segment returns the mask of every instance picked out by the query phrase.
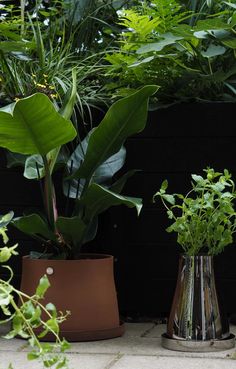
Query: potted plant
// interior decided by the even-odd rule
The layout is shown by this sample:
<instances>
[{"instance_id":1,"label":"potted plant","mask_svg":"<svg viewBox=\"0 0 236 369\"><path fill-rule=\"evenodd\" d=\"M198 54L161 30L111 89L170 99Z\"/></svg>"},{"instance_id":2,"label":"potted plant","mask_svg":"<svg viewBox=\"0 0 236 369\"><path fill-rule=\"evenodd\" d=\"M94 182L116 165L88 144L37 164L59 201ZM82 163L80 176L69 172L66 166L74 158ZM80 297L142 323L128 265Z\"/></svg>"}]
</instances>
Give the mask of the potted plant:
<instances>
[{"instance_id":1,"label":"potted plant","mask_svg":"<svg viewBox=\"0 0 236 369\"><path fill-rule=\"evenodd\" d=\"M45 368L51 367L55 365L62 368L67 368L67 360L63 352L71 346L65 340L59 337L59 326L66 318L66 314L58 313L54 305L49 302L45 307L43 304L43 299L46 292L50 285L47 275L43 275L40 279L33 294L29 296L15 287L12 281L15 274L9 264L11 257L17 255L17 244L10 246L7 234L7 227L14 215L12 211L7 214L0 216L0 233L3 244L0 248L0 258L1 268L5 268L9 274L8 279L0 278L0 306L1 312L5 314L5 319L1 320L0 324L7 324L11 323L10 330L6 331L3 337L8 340L17 337L21 337L27 340L30 350L27 355L29 360L40 360ZM40 338L35 334L35 329L41 327L41 334L46 335L49 331L54 337L56 343L44 345L40 342ZM17 299L22 302L19 306ZM44 314L45 319L42 318L42 314Z\"/></svg>"},{"instance_id":2,"label":"potted plant","mask_svg":"<svg viewBox=\"0 0 236 369\"><path fill-rule=\"evenodd\" d=\"M116 102L108 111L101 123L89 133L65 162L64 193L70 200L69 213L58 215L56 194L53 183L53 172L61 146L73 140L76 136L76 131L69 118L71 113L75 91L73 91L66 107L59 112L45 94L38 93L18 101L0 110L0 146L21 154L30 155L26 160L24 174L27 178L39 180L43 179L44 185L42 189L45 213L29 213L12 220L13 225L41 243L42 251L38 253L32 252L30 256L23 259L22 290L30 293L35 287L34 277L37 281L42 274L47 274L52 286L44 298L52 300L60 311L71 310L71 315L61 326L61 335L70 340L87 340L113 337L121 335L124 329L119 320L117 300L113 276L113 261L110 255L83 255L82 245L95 238L97 229L98 215L112 206L125 205L140 212L143 200L120 195L126 181L134 172L128 172L116 181L112 181L112 177L123 165L125 158L125 149L123 145L126 138L142 130L146 122L148 99L156 90L156 86L146 86L132 95ZM75 306L71 305L72 300Z\"/></svg>"},{"instance_id":3,"label":"potted plant","mask_svg":"<svg viewBox=\"0 0 236 369\"><path fill-rule=\"evenodd\" d=\"M154 201L160 198L166 209L168 217L172 224L167 228L167 232L177 232L177 243L183 248L183 254L180 258L178 278L174 297L167 328L167 333L163 338L163 345L168 348L190 351L204 351L231 348L234 344L234 337L230 335L228 321L219 305L214 277L213 256L223 252L226 246L233 243L233 236L236 230L236 220L235 201L236 197L235 186L230 173L225 168L224 173L217 172L208 167L204 172L205 176L192 174L191 190L185 195L167 193L168 181L164 181L160 189L154 196Z\"/></svg>"}]
</instances>

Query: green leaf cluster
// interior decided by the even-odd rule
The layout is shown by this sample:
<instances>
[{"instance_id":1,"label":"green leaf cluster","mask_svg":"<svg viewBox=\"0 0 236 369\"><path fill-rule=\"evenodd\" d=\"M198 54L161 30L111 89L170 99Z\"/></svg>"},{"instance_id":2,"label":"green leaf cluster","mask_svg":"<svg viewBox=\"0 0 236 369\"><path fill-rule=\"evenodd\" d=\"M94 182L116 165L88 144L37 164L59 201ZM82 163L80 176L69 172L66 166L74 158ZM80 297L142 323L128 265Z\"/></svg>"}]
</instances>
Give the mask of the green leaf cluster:
<instances>
[{"instance_id":1,"label":"green leaf cluster","mask_svg":"<svg viewBox=\"0 0 236 369\"><path fill-rule=\"evenodd\" d=\"M122 28L119 34L117 49L106 54L107 65L106 74L108 80L106 87L109 94L114 98L132 93L133 89L143 85L144 83L155 84L160 86L152 102L154 106L158 107L179 101L193 100L218 101L235 101L235 51L236 47L235 34L235 26L236 16L234 4L222 1L216 2L201 2L202 6L196 2L186 4L178 0L171 1L165 0L145 1L138 5L125 9L119 13L119 24Z\"/></svg>"},{"instance_id":2,"label":"green leaf cluster","mask_svg":"<svg viewBox=\"0 0 236 369\"><path fill-rule=\"evenodd\" d=\"M167 194L168 183L165 179L160 189L154 196L154 201L160 198L166 209L168 217L172 223L167 229L167 232L177 232L177 241L181 246L186 254L192 256L202 253L206 253L209 255L215 255L224 251L225 247L233 242L233 236L236 230L236 217L235 204L236 196L235 185L230 174L226 168L223 173L217 172L213 168L204 169L204 176L193 174L191 183L192 188L185 196L181 194Z\"/></svg>"},{"instance_id":3,"label":"green leaf cluster","mask_svg":"<svg viewBox=\"0 0 236 369\"><path fill-rule=\"evenodd\" d=\"M0 321L0 324L10 323L10 331L4 335L4 339L11 339L15 337L21 337L27 340L30 350L27 356L29 360L38 360L42 362L44 368L52 368L57 369L62 368L67 369L68 365L67 359L64 354L65 350L69 348L69 343L59 337L59 329L60 323L64 321L69 313L63 314L58 314L54 304L48 303L45 307L42 303L45 294L50 285L49 281L46 275L41 278L34 294L30 296L17 289L12 282L13 272L9 265L5 264L11 256L18 254L15 250L18 245L12 246L6 245L0 249L0 260L1 266L7 270L10 275L7 280L0 278L0 308L5 318ZM13 213L11 212L1 217L0 227L0 231L4 230L6 234L8 224L11 220ZM43 337L49 332L55 337L55 343L41 343L39 339ZM36 334L36 329L41 332Z\"/></svg>"}]
</instances>

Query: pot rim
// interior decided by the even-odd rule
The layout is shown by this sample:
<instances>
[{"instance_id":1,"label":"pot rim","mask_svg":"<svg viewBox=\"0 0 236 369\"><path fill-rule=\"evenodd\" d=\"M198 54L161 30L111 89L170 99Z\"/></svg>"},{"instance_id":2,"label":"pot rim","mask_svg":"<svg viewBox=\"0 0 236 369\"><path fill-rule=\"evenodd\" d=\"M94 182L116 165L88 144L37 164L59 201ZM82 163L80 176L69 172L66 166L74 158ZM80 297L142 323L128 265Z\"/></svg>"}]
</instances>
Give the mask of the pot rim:
<instances>
[{"instance_id":1,"label":"pot rim","mask_svg":"<svg viewBox=\"0 0 236 369\"><path fill-rule=\"evenodd\" d=\"M38 261L44 262L42 261L55 262L69 262L88 261L95 261L109 259L114 259L114 256L109 254L91 253L81 253L80 258L76 259L58 259L36 258L31 258L30 255L24 255L22 258L25 260L35 261L40 262Z\"/></svg>"},{"instance_id":2,"label":"pot rim","mask_svg":"<svg viewBox=\"0 0 236 369\"><path fill-rule=\"evenodd\" d=\"M216 256L214 255L210 255L206 253L201 253L194 255L190 255L183 253L182 253L178 256L188 258L204 257L211 257L209 258Z\"/></svg>"}]
</instances>

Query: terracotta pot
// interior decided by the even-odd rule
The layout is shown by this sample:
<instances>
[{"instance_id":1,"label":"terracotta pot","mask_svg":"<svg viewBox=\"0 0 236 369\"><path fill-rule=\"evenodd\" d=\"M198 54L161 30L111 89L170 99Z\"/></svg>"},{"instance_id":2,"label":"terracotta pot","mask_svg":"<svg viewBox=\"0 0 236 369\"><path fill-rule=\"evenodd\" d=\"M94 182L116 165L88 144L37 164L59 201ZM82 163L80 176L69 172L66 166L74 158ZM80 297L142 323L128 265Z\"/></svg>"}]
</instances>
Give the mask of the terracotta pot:
<instances>
[{"instance_id":1,"label":"terracotta pot","mask_svg":"<svg viewBox=\"0 0 236 369\"><path fill-rule=\"evenodd\" d=\"M46 293L44 301L45 305L49 302L54 303L58 311L64 311L68 310L72 313L60 327L61 336L66 338L69 341L86 341L104 339L121 336L124 332L124 325L120 323L117 299L113 273L113 256L96 254L84 254L80 260L59 260L31 259L27 256L23 257L21 290L29 294L33 294L40 278L46 273L51 285ZM47 335L44 340L50 341L54 338Z\"/></svg>"}]
</instances>

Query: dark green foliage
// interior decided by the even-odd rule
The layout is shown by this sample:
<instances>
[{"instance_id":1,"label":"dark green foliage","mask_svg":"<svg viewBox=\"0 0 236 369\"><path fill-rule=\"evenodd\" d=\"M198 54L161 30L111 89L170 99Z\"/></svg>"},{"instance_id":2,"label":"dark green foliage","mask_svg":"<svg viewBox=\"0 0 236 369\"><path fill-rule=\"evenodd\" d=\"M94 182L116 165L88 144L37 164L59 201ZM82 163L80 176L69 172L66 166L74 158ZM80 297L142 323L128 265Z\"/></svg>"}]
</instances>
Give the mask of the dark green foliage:
<instances>
[{"instance_id":1,"label":"dark green foliage","mask_svg":"<svg viewBox=\"0 0 236 369\"><path fill-rule=\"evenodd\" d=\"M106 58L108 65L106 75L108 79L106 86L108 93L114 98L118 96L129 94L135 88L146 82L158 84L159 88L156 94L156 100L153 100L157 107L170 104L177 101L195 100L216 101L235 101L235 51L236 45L234 28L236 20L235 4L226 2L192 2L185 5L179 1L156 0L151 2L145 1L136 6L130 8L119 13L119 25L123 28L120 33L116 51L107 53Z\"/></svg>"},{"instance_id":2,"label":"dark green foliage","mask_svg":"<svg viewBox=\"0 0 236 369\"><path fill-rule=\"evenodd\" d=\"M19 4L4 4L0 26L0 104L9 103L18 98L25 97L37 92L45 93L54 101L60 105L65 95L71 89L71 69L76 68L78 77L77 89L78 101L77 108L83 115L83 109L105 100L105 96L102 92L97 76L101 68L101 59L105 49L113 39L111 24L117 19L114 1L105 2L100 0L67 1L53 0L49 2L40 0L28 2L21 0Z\"/></svg>"}]
</instances>

